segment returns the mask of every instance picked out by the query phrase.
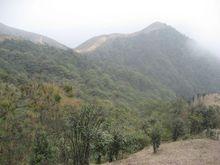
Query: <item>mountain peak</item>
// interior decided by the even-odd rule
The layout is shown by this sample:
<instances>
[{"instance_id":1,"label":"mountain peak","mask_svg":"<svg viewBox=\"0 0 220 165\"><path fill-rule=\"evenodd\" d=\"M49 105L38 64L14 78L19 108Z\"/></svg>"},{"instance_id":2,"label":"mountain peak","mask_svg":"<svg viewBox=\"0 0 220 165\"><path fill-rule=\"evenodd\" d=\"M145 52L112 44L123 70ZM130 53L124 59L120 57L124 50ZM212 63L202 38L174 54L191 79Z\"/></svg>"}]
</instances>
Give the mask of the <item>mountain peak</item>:
<instances>
[{"instance_id":1,"label":"mountain peak","mask_svg":"<svg viewBox=\"0 0 220 165\"><path fill-rule=\"evenodd\" d=\"M121 38L125 39L125 38L129 40L129 38L136 37L136 36L140 36L147 37L144 35L147 35L151 33L152 32L167 29L170 31L165 32L173 35L173 33L174 31L176 35L181 34L173 28L171 28L173 27L164 23L158 22L154 22L144 29L143 30L132 33L126 34L117 34L103 35L95 37L87 41L80 45L76 48L75 49L76 51L81 53L90 52L95 50L104 44L109 41L111 41L115 39ZM161 37L163 37L162 35ZM169 33L170 32L172 33Z\"/></svg>"},{"instance_id":2,"label":"mountain peak","mask_svg":"<svg viewBox=\"0 0 220 165\"><path fill-rule=\"evenodd\" d=\"M151 24L140 32L146 33L150 33L149 32L161 29L167 28L169 26L167 24L159 22L155 22Z\"/></svg>"}]
</instances>

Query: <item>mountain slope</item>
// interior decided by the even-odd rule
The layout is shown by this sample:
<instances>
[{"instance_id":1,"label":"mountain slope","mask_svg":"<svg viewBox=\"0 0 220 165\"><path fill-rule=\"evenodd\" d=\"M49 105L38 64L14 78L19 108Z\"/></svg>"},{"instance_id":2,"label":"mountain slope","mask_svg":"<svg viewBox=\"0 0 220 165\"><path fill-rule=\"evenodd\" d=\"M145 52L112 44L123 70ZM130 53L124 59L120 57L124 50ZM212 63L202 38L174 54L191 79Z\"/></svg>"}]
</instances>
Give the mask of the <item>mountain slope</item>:
<instances>
[{"instance_id":1,"label":"mountain slope","mask_svg":"<svg viewBox=\"0 0 220 165\"><path fill-rule=\"evenodd\" d=\"M127 34L113 33L115 34L103 35L94 37L86 41L74 49L76 50L76 51L85 53L87 52L94 51L103 45L104 43L109 42L110 42L115 39L117 40L119 38L131 38L141 34L147 34L154 31L164 29L168 27L166 24L158 22L156 22L150 25L146 28L140 31L133 33Z\"/></svg>"},{"instance_id":2,"label":"mountain slope","mask_svg":"<svg viewBox=\"0 0 220 165\"><path fill-rule=\"evenodd\" d=\"M12 83L18 85L33 80L39 82L52 82L58 84L67 84L75 89L74 94L77 98L81 98L84 100L90 100L99 99L111 101L113 104L122 106L133 109L137 109L140 103L146 101L147 98L162 99L169 99L175 97L175 93L167 89L158 82L146 78L137 72L123 68L103 68L104 63L96 60L89 59L76 53L71 50L65 50L45 45L34 44L33 42L16 40L6 40L0 43L0 82Z\"/></svg>"},{"instance_id":3,"label":"mountain slope","mask_svg":"<svg viewBox=\"0 0 220 165\"><path fill-rule=\"evenodd\" d=\"M126 159L118 161L111 163L107 163L105 164L118 165L143 165L150 164L159 165L164 164L162 165L179 164L190 164L197 165L206 164L218 165L220 162L219 154L220 150L220 141L216 141L208 139L193 139L195 140L190 140L174 142L170 143L162 144L160 149L158 153L157 154L153 154L152 152L152 148L147 148L130 156Z\"/></svg>"},{"instance_id":4,"label":"mountain slope","mask_svg":"<svg viewBox=\"0 0 220 165\"><path fill-rule=\"evenodd\" d=\"M8 26L1 23L0 24L0 41L2 41L6 39L28 40L38 44L47 44L47 45L63 49L67 49L67 47L61 44L54 40L44 36L37 34L29 32L28 32L14 28Z\"/></svg>"},{"instance_id":5,"label":"mountain slope","mask_svg":"<svg viewBox=\"0 0 220 165\"><path fill-rule=\"evenodd\" d=\"M65 50L43 44L38 44L25 40L16 40L6 39L0 43L0 81L18 84L31 80L55 82L60 84L68 83L76 89L75 94L79 97L85 99L102 99L109 100L115 104L120 105L134 109L139 109L140 105L154 99L163 99L167 100L175 98L175 96L183 96L189 98L198 93L218 92L220 89L219 79L220 75L219 61L210 56L204 51L189 47L189 42L193 42L192 41L171 27L158 22L141 31L131 34L116 34L107 36L105 42L96 43L93 50L81 55L71 50ZM89 41L88 45L92 46L94 41Z\"/></svg>"},{"instance_id":6,"label":"mountain slope","mask_svg":"<svg viewBox=\"0 0 220 165\"><path fill-rule=\"evenodd\" d=\"M130 34L105 35L103 40L103 36L94 38L88 41L76 48L77 52L82 52L90 58L96 60L104 61L106 65L110 66L113 68L125 68L129 70L135 71L143 75L147 78L155 81L163 85L168 89L180 96L191 97L197 93L206 93L220 90L220 84L218 83L220 80L220 68L218 67L220 63L216 58L206 51L199 48L194 41L179 32L170 26L160 22L156 22L141 31ZM102 40L100 45L100 40Z\"/></svg>"}]
</instances>

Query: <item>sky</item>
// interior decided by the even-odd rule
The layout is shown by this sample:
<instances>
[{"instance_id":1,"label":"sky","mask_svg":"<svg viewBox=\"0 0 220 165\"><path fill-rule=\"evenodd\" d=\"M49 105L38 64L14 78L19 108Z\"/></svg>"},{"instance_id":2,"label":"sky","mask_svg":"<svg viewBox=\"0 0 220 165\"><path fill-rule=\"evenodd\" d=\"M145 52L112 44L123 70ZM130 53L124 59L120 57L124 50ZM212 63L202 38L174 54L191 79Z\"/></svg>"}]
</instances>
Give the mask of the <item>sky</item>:
<instances>
[{"instance_id":1,"label":"sky","mask_svg":"<svg viewBox=\"0 0 220 165\"><path fill-rule=\"evenodd\" d=\"M0 0L0 22L10 26L48 36L68 46L73 48L90 38L101 34L118 33L131 33L143 29L153 22L159 21L172 26L179 31L196 40L200 44L220 55L220 0Z\"/></svg>"}]
</instances>

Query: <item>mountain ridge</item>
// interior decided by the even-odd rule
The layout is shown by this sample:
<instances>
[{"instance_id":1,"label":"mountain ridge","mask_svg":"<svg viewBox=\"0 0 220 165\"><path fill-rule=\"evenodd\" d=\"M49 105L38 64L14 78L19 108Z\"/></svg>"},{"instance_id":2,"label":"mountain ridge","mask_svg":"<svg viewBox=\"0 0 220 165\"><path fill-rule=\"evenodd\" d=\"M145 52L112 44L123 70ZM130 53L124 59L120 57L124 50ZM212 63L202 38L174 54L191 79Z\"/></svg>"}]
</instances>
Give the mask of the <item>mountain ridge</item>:
<instances>
[{"instance_id":1,"label":"mountain ridge","mask_svg":"<svg viewBox=\"0 0 220 165\"><path fill-rule=\"evenodd\" d=\"M89 39L78 46L74 49L77 52L81 53L85 53L93 51L97 48L103 44L107 41L112 39L121 38L119 37L126 38L133 37L139 35L147 34L151 32L163 29L170 28L175 29L170 26L164 23L158 21L151 24L145 28L139 31L138 31L131 33L114 33L101 35L93 37L90 39Z\"/></svg>"},{"instance_id":2,"label":"mountain ridge","mask_svg":"<svg viewBox=\"0 0 220 165\"><path fill-rule=\"evenodd\" d=\"M55 40L37 33L30 32L23 30L18 29L13 27L8 26L2 23L0 23L0 41L3 41L7 39L22 40L28 40L37 44L47 45L63 49L68 49L68 47L60 43Z\"/></svg>"},{"instance_id":3,"label":"mountain ridge","mask_svg":"<svg viewBox=\"0 0 220 165\"><path fill-rule=\"evenodd\" d=\"M80 52L90 58L96 60L105 61L106 65L116 66L126 68L129 70L133 70L137 71L150 79L154 79L155 81L159 82L174 91L179 96L192 96L200 92L204 93L215 92L215 89L219 91L220 87L217 83L220 79L220 71L218 68L220 61L218 60L208 52L198 48L195 41L181 33L171 26L158 22L156 22L141 31L129 34L125 37L120 35L106 40L97 46L90 40L81 45L81 49ZM94 49L87 51L94 45Z\"/></svg>"}]
</instances>

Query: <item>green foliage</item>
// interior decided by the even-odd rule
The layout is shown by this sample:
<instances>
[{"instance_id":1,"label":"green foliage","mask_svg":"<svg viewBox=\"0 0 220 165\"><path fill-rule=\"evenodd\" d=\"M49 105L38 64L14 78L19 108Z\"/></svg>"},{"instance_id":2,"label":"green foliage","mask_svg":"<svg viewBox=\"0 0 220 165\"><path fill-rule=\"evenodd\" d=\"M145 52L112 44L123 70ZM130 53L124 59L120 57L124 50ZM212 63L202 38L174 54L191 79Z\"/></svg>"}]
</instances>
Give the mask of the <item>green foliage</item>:
<instances>
[{"instance_id":1,"label":"green foliage","mask_svg":"<svg viewBox=\"0 0 220 165\"><path fill-rule=\"evenodd\" d=\"M199 63L204 63L205 59L201 59L198 64L196 59L185 55L179 57L177 52L171 52L164 47L164 51L169 53L163 56L157 50L154 44L151 45L155 52L153 57L149 54L144 54L146 45L140 45L140 49L144 47L144 52L132 48L127 54L120 52L115 53L111 52L103 58L96 56L80 56L72 51L53 48L45 45L37 45L27 41L18 41L8 40L0 43L0 164L27 164L31 162L35 164L89 164L89 161L100 163L120 159L125 155L133 153L152 143L155 153L158 149L161 141L175 140L183 136L199 133L206 129L219 128L220 124L219 108L200 106L192 107L183 99L174 99L176 95L190 97L194 92L211 91L219 89L219 85L214 82L208 87L209 78L203 79L206 69ZM133 45L134 41L124 42L120 41L119 46L126 48L126 44ZM188 63L187 59L195 65L196 69ZM209 68L207 72L215 70L215 64L213 68ZM192 71L198 72L196 77Z\"/></svg>"},{"instance_id":2,"label":"green foliage","mask_svg":"<svg viewBox=\"0 0 220 165\"><path fill-rule=\"evenodd\" d=\"M172 130L172 137L173 141L176 141L179 137L184 135L185 133L184 125L184 121L180 118L177 118L173 120L172 123L172 127L171 125L172 129L171 132Z\"/></svg>"},{"instance_id":3,"label":"green foliage","mask_svg":"<svg viewBox=\"0 0 220 165\"><path fill-rule=\"evenodd\" d=\"M137 131L133 134L130 134L125 137L125 142L123 150L126 153L133 153L138 151L142 149L150 144L150 140L148 136L146 139L146 137L141 131Z\"/></svg>"},{"instance_id":4,"label":"green foliage","mask_svg":"<svg viewBox=\"0 0 220 165\"><path fill-rule=\"evenodd\" d=\"M190 113L189 119L190 123L190 129L191 133L195 133L193 134L199 133L206 129L210 129L217 128L218 125L219 127L219 112L218 108L214 107L208 107L201 104L191 108Z\"/></svg>"},{"instance_id":5,"label":"green foliage","mask_svg":"<svg viewBox=\"0 0 220 165\"><path fill-rule=\"evenodd\" d=\"M146 120L142 122L142 129L145 134L146 139L148 137L149 137L152 145L153 146L153 150L155 154L159 148L161 142L162 134L163 134L161 124L159 120L154 118L150 118L149 120Z\"/></svg>"},{"instance_id":6,"label":"green foliage","mask_svg":"<svg viewBox=\"0 0 220 165\"><path fill-rule=\"evenodd\" d=\"M119 68L114 66L108 65L103 61L95 60L83 56L79 56L75 53L69 51L41 45L37 45L27 41L21 41L7 40L0 43L0 66L1 64L0 73L0 77L3 82L8 82L16 84L20 84L27 82L31 79L39 82L58 82L59 84L63 84L63 88L69 98L75 96L87 100L91 100L91 97L105 99L109 99L117 105L128 105L135 109L139 102L145 100L145 98L156 97L160 98L161 94L165 96L174 97L174 94L165 89L162 89L161 84L158 84L153 80L147 78L138 72L122 67ZM157 88L157 91L153 90Z\"/></svg>"},{"instance_id":7,"label":"green foliage","mask_svg":"<svg viewBox=\"0 0 220 165\"><path fill-rule=\"evenodd\" d=\"M112 140L108 147L108 161L111 162L115 159L116 160L118 159L119 153L122 149L123 151L123 147L125 142L124 143L124 139L123 135L118 132L114 132L112 136L113 136L112 139Z\"/></svg>"},{"instance_id":8,"label":"green foliage","mask_svg":"<svg viewBox=\"0 0 220 165\"><path fill-rule=\"evenodd\" d=\"M88 102L75 97L69 97L68 94L73 88L69 90L65 90L62 85L58 85L49 83L39 83L31 81L17 87L8 83L0 83L0 121L1 155L0 164L15 164L19 162L26 164L29 162L43 164L77 164L88 164L90 161L98 163L120 159L125 155L133 153L140 150L151 142L154 148L154 153L158 150L161 141L171 140L175 140L180 137L184 138L183 131L190 136L187 131L189 129L192 134L199 133L206 129L218 128L220 119L219 114L220 110L216 107L206 107L201 105L194 107L189 106L184 100L179 99L169 102L160 100L149 100L140 106L141 110L138 112L123 105L117 106L109 100L93 99L91 104L85 104ZM66 105L66 99L72 103Z\"/></svg>"},{"instance_id":9,"label":"green foliage","mask_svg":"<svg viewBox=\"0 0 220 165\"><path fill-rule=\"evenodd\" d=\"M60 102L61 98L61 96L57 94L55 94L54 98L56 102Z\"/></svg>"},{"instance_id":10,"label":"green foliage","mask_svg":"<svg viewBox=\"0 0 220 165\"><path fill-rule=\"evenodd\" d=\"M37 132L35 136L33 151L30 162L30 164L35 165L49 164L53 164L52 159L53 161L53 153L52 148L49 143L48 138L48 136L44 133L39 133Z\"/></svg>"},{"instance_id":11,"label":"green foliage","mask_svg":"<svg viewBox=\"0 0 220 165\"><path fill-rule=\"evenodd\" d=\"M73 164L78 165L85 164L85 165L89 164L90 153L92 141L93 142L97 136L97 132L99 132L100 127L103 122L105 118L102 109L99 108L94 105L85 105L78 111L73 111L71 115L68 120L68 125L66 126L70 129L67 130L67 137L71 145L70 144L71 150L71 155L70 159L72 159Z\"/></svg>"},{"instance_id":12,"label":"green foliage","mask_svg":"<svg viewBox=\"0 0 220 165\"><path fill-rule=\"evenodd\" d=\"M102 156L105 156L107 154L109 145L112 143L113 138L111 134L106 131L98 131L96 134L96 138L94 138L93 149L92 149L94 153L96 162L97 164L101 164L102 158Z\"/></svg>"},{"instance_id":13,"label":"green foliage","mask_svg":"<svg viewBox=\"0 0 220 165\"><path fill-rule=\"evenodd\" d=\"M152 129L150 134L152 146L153 146L153 151L155 154L158 150L161 142L161 128L158 126L154 126Z\"/></svg>"},{"instance_id":14,"label":"green foliage","mask_svg":"<svg viewBox=\"0 0 220 165\"><path fill-rule=\"evenodd\" d=\"M22 143L26 141L28 144L29 140L25 137L26 135L26 131L24 125L25 121L20 120L26 116L20 112L17 107L18 107L19 100L21 96L21 94L15 86L3 83L0 83L0 152L1 150L0 157L0 164L5 164L7 165L14 164L22 158L25 159L25 152L27 151L25 147Z\"/></svg>"}]
</instances>

